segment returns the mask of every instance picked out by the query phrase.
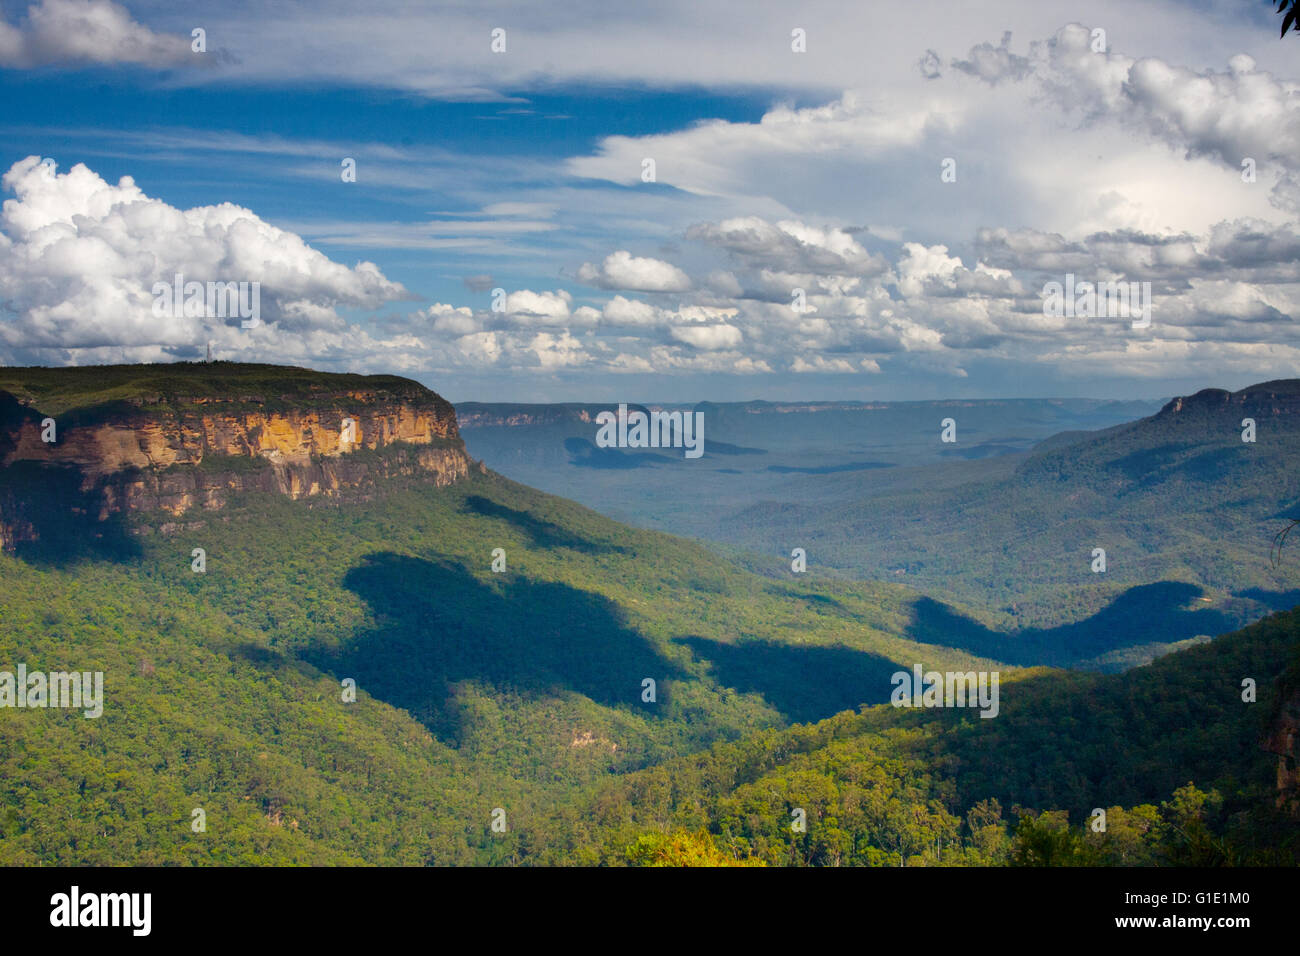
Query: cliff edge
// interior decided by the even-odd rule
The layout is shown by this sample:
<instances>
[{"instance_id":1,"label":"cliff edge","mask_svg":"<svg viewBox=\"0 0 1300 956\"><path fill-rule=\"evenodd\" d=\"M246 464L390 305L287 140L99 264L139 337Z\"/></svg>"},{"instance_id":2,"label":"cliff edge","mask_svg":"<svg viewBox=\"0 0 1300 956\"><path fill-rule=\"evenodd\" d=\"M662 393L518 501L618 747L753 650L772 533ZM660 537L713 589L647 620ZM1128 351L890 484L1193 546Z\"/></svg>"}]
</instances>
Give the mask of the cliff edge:
<instances>
[{"instance_id":1,"label":"cliff edge","mask_svg":"<svg viewBox=\"0 0 1300 956\"><path fill-rule=\"evenodd\" d=\"M460 438L454 408L434 392L413 381L395 376L322 373L293 367L222 362L73 368L0 368L0 547L11 550L21 542L39 540L53 517L81 516L87 525L131 514L180 517L196 510L221 510L234 492L260 492L344 501L370 499L400 478L443 486L465 478L473 465Z\"/></svg>"}]
</instances>

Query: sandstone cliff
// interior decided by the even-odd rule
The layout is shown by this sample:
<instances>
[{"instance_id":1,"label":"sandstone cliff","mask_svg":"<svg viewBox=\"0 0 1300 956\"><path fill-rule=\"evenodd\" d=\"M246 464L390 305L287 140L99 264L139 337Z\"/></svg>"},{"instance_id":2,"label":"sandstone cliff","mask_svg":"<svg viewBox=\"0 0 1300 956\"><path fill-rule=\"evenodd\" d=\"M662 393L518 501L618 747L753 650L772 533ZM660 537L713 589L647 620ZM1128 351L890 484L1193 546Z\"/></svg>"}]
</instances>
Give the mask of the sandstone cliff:
<instances>
[{"instance_id":1,"label":"sandstone cliff","mask_svg":"<svg viewBox=\"0 0 1300 956\"><path fill-rule=\"evenodd\" d=\"M1279 699L1276 712L1270 724L1262 749L1277 757L1275 806L1300 819L1300 669L1294 669L1279 682Z\"/></svg>"},{"instance_id":2,"label":"sandstone cliff","mask_svg":"<svg viewBox=\"0 0 1300 956\"><path fill-rule=\"evenodd\" d=\"M121 514L159 518L224 508L233 493L266 492L301 498L356 500L373 497L400 478L443 486L465 477L473 464L465 451L451 404L414 382L387 376L338 376L261 366L218 363L219 369L208 365L116 367L104 370L112 389L90 381L85 370L2 370L0 398L0 548L40 538L42 517L64 508L101 523ZM166 380L151 381L158 368L166 368ZM141 370L133 379L126 370Z\"/></svg>"},{"instance_id":3,"label":"sandstone cliff","mask_svg":"<svg viewBox=\"0 0 1300 956\"><path fill-rule=\"evenodd\" d=\"M1265 382L1234 392L1213 388L1204 389L1190 396L1174 398L1162 408L1157 418L1193 417L1197 414L1238 413L1264 419L1295 415L1300 409L1300 380L1290 379Z\"/></svg>"}]
</instances>

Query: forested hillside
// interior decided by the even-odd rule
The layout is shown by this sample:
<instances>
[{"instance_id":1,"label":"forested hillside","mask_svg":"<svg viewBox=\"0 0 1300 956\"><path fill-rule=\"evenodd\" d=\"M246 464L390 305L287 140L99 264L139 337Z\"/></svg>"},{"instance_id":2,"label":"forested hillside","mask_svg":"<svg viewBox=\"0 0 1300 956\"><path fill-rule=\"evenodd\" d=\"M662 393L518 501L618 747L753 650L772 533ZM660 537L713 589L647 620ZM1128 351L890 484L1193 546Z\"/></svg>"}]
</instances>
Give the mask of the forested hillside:
<instances>
[{"instance_id":1,"label":"forested hillside","mask_svg":"<svg viewBox=\"0 0 1300 956\"><path fill-rule=\"evenodd\" d=\"M896 661L968 667L977 659L899 638L909 597L901 588L814 588L778 583L727 566L697 544L619 526L584 509L493 476L476 476L451 488L408 489L371 503L317 506L256 493L170 533L142 535L128 551L52 561L0 555L0 660L36 669L104 671L104 716L87 720L78 712L0 709L0 761L6 781L0 812L0 857L6 862L489 862L523 856L553 839L535 816L543 806L571 803L590 782L752 732L887 699ZM491 810L507 809L507 839L489 832ZM357 681L357 703L343 703L341 681ZM196 807L208 814L205 834L189 829ZM191 570L195 547L206 550L206 572ZM504 549L505 572L491 572L495 548ZM642 701L646 678L656 681L655 702Z\"/></svg>"},{"instance_id":2,"label":"forested hillside","mask_svg":"<svg viewBox=\"0 0 1300 956\"><path fill-rule=\"evenodd\" d=\"M1129 632L1001 635L968 608L941 603L896 584L854 583L818 574L756 574L697 543L624 525L475 467L386 477L380 469L350 494L315 493L303 483L248 487L219 470L220 496L176 498L36 525L0 559L0 670L103 672L102 717L73 709L0 707L0 864L273 863L381 864L852 864L1293 862L1297 620L1289 613L1118 676L1021 668L1063 644L1080 657L1128 647ZM419 447L459 454L452 419L435 435L439 398L417 390L370 407L371 447L336 447L339 402L377 394L373 381L329 382L307 415L282 396L282 420L254 408L227 420L204 411L207 432L169 426L170 409L208 405L179 371L139 446L176 457L119 471L110 491L201 468L216 440L280 475L348 475ZM137 427L130 408L160 404L139 377L29 382L15 414L22 427L48 403L96 422L71 463L10 438L45 515L77 506L60 474L105 471L97 449L120 450ZM890 707L894 673L915 668L1000 673L1002 701L997 717ZM271 370L261 388L312 392L318 380ZM1083 833L1083 817L1099 806L1110 814L1106 834ZM1074 462L1063 445L1034 467L1058 471ZM1113 455L1077 466L1103 482ZM1214 611L1186 612L1214 634ZM1244 679L1258 685L1258 700L1244 702Z\"/></svg>"},{"instance_id":3,"label":"forested hillside","mask_svg":"<svg viewBox=\"0 0 1300 956\"><path fill-rule=\"evenodd\" d=\"M1294 865L1300 861L1300 787L1296 786L1294 729L1300 716L1300 613L1289 612L1118 676L1040 670L1006 689L1002 715L989 721L955 710L909 711L885 705L808 726L760 734L697 757L682 758L610 784L569 823L580 834L587 814L598 821L605 860L640 862L651 849L676 839L746 860L779 865ZM804 829L794 826L795 810L803 811ZM1245 693L1247 678L1259 695Z\"/></svg>"},{"instance_id":4,"label":"forested hillside","mask_svg":"<svg viewBox=\"0 0 1300 956\"><path fill-rule=\"evenodd\" d=\"M1300 511L1300 380L1257 385L1233 394L1215 389L1172 402L1157 415L1097 432L1061 434L1030 453L964 467L938 481L920 468L909 475L910 486L863 495L858 475L822 478L815 501L757 505L731 516L728 541L775 555L791 540L806 541L811 564L826 573L904 582L941 601L958 600L983 609L979 625L959 624L972 651L1009 641L1032 650L1021 662L1121 665L1148 658L1152 646L1212 635L1300 602L1300 564L1272 561L1271 541ZM1095 548L1105 550L1105 571L1097 571Z\"/></svg>"}]
</instances>

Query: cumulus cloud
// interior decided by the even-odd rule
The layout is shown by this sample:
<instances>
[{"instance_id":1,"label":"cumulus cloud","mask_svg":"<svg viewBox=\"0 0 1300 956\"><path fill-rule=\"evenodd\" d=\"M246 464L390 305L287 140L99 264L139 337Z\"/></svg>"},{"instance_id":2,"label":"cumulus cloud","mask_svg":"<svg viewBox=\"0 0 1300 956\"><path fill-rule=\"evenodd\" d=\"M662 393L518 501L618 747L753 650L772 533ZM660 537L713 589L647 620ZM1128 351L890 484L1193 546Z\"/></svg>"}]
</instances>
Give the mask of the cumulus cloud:
<instances>
[{"instance_id":1,"label":"cumulus cloud","mask_svg":"<svg viewBox=\"0 0 1300 956\"><path fill-rule=\"evenodd\" d=\"M1225 57L1226 70L1177 66L1160 59L1096 50L1090 29L1073 24L1022 51L1006 35L950 62L931 54L905 63L915 97L849 92L818 107L772 107L757 123L707 121L673 133L603 139L593 154L566 164L573 175L637 184L643 156L655 156L661 181L710 211L682 231L698 282L688 286L676 266L620 250L578 271L586 284L623 293L682 293L674 307L618 293L597 307L556 312L553 336L576 335L567 348L497 329L481 360L466 346L467 361L594 369L631 373L844 375L888 372L965 378L978 366L1038 370L1040 382L1065 377L1185 377L1190 368L1217 374L1211 356L1221 348L1227 368L1254 369L1266 378L1295 357L1293 316L1300 312L1300 226L1267 218L1289 200L1300 210L1300 143L1295 130L1300 87L1259 69L1249 56ZM1153 287L1153 326L1137 335L1125 317L1045 316L1042 285L1070 273L1081 282L1150 281ZM940 184L937 157L959 156L958 182ZM1246 154L1258 160L1259 186L1239 176ZM802 310L791 303L795 288L805 293Z\"/></svg>"},{"instance_id":2,"label":"cumulus cloud","mask_svg":"<svg viewBox=\"0 0 1300 956\"><path fill-rule=\"evenodd\" d=\"M452 368L493 368L547 371L588 365L592 360L582 341L566 330L554 331L491 330L475 332L457 338L433 356L434 364Z\"/></svg>"},{"instance_id":3,"label":"cumulus cloud","mask_svg":"<svg viewBox=\"0 0 1300 956\"><path fill-rule=\"evenodd\" d=\"M712 244L728 251L740 263L751 268L766 267L788 273L807 273L819 275L875 275L884 272L889 265L882 256L871 254L847 232L838 228L818 228L793 219L772 223L759 217L740 217L713 223L696 224L687 230L688 238Z\"/></svg>"},{"instance_id":4,"label":"cumulus cloud","mask_svg":"<svg viewBox=\"0 0 1300 956\"><path fill-rule=\"evenodd\" d=\"M846 359L836 358L827 358L820 355L813 355L806 357L797 355L790 364L790 371L797 373L855 373L860 370ZM864 368L871 371L879 371L879 366L874 362Z\"/></svg>"},{"instance_id":5,"label":"cumulus cloud","mask_svg":"<svg viewBox=\"0 0 1300 956\"><path fill-rule=\"evenodd\" d=\"M583 283L605 289L650 292L679 292L688 290L691 286L688 276L681 270L669 263L655 258L633 256L627 250L620 250L609 254L599 266L584 262L576 276Z\"/></svg>"},{"instance_id":6,"label":"cumulus cloud","mask_svg":"<svg viewBox=\"0 0 1300 956\"><path fill-rule=\"evenodd\" d=\"M1061 29L1051 42L1045 84L1062 103L1115 111L1192 156L1211 156L1238 171L1245 157L1277 160L1294 170L1300 162L1300 83L1279 80L1267 72L1258 70L1252 57L1241 55L1231 57L1227 71L1197 70L1170 64L1154 56L1136 59L1112 52L1100 54L1091 51L1088 30L1076 24Z\"/></svg>"},{"instance_id":7,"label":"cumulus cloud","mask_svg":"<svg viewBox=\"0 0 1300 956\"><path fill-rule=\"evenodd\" d=\"M994 84L1008 79L1013 80L1022 79L1029 74L1031 68L1029 58L1013 54L1010 50L1011 32L1004 32L1000 45L995 47L988 43L982 43L972 48L968 60L954 60L952 65L955 69ZM938 64L934 61L931 65L936 74Z\"/></svg>"},{"instance_id":8,"label":"cumulus cloud","mask_svg":"<svg viewBox=\"0 0 1300 956\"><path fill-rule=\"evenodd\" d=\"M1267 214L1273 208L1300 212L1300 150L1297 146L1295 83L1264 71L1248 56L1236 55L1232 30L1216 33L1223 58L1214 68L1176 66L1175 61L1118 52L1115 44L1148 42L1131 20L1123 33L1112 30L1105 52L1095 52L1091 28L1071 24L1025 47L1003 40L944 49L938 36L916 32L940 51L970 50L945 71L928 56L918 72L914 48L905 67L874 87L865 82L818 106L774 106L757 122L710 121L662 134L608 137L589 155L572 158L565 168L574 175L638 186L642 157L655 157L660 181L727 210L713 221L760 216L766 221L868 219L879 229L902 228L912 237L956 246L977 228L1011 222L1050 230L1135 228L1203 231L1223 217ZM938 166L944 156L958 160L958 180L938 190ZM1245 157L1257 160L1259 185L1245 186L1239 179ZM766 262L769 269L791 272L817 271L793 264Z\"/></svg>"},{"instance_id":9,"label":"cumulus cloud","mask_svg":"<svg viewBox=\"0 0 1300 956\"><path fill-rule=\"evenodd\" d=\"M535 292L527 288L507 293L504 303L504 314L517 324L530 325L563 325L569 318L571 313L572 295L565 290Z\"/></svg>"},{"instance_id":10,"label":"cumulus cloud","mask_svg":"<svg viewBox=\"0 0 1300 956\"><path fill-rule=\"evenodd\" d=\"M202 56L191 51L191 37L158 34L134 20L125 8L108 0L42 0L28 8L26 20L16 26L0 21L0 67L25 68L54 64L135 64L156 67L205 62Z\"/></svg>"},{"instance_id":11,"label":"cumulus cloud","mask_svg":"<svg viewBox=\"0 0 1300 956\"><path fill-rule=\"evenodd\" d=\"M733 349L738 347L744 339L740 328L726 324L716 324L714 325L698 325L672 326L669 331L673 338L686 343L696 348L706 350Z\"/></svg>"},{"instance_id":12,"label":"cumulus cloud","mask_svg":"<svg viewBox=\"0 0 1300 956\"><path fill-rule=\"evenodd\" d=\"M1065 26L1046 41L1031 44L1028 57L1010 53L1010 34L1005 34L999 47L982 44L972 48L969 60L953 60L954 67L994 86L1003 81L1032 80L1046 97L1062 109L1076 111L1090 121L1116 119L1185 152L1188 157L1209 157L1237 171L1246 159L1277 163L1284 174L1300 170L1300 83L1278 78L1258 68L1255 59L1242 53L1227 58L1227 70L1197 69L1175 65L1157 57L1134 58L1111 49L1102 50L1091 29L1076 23ZM1276 202L1295 201L1285 185Z\"/></svg>"},{"instance_id":13,"label":"cumulus cloud","mask_svg":"<svg viewBox=\"0 0 1300 956\"><path fill-rule=\"evenodd\" d=\"M436 333L459 337L481 331L481 324L469 307L458 307L441 303L435 304L415 314L415 319L430 319L430 328Z\"/></svg>"},{"instance_id":14,"label":"cumulus cloud","mask_svg":"<svg viewBox=\"0 0 1300 956\"><path fill-rule=\"evenodd\" d=\"M982 43L982 22L974 13L958 34L924 34L935 50L971 50L953 61L916 46L896 53L893 73L878 88L850 70L841 75L862 89L826 96L843 84L806 88L798 103L823 94L821 106L773 106L756 122L709 121L649 136L607 137L591 154L560 162L569 173L638 187L581 183L585 196L601 195L600 223L577 219L571 203L535 186L468 190L469 222L345 224L299 224L294 229L319 241L437 250L460 259L440 271L476 294L402 315L344 322L340 307L373 309L405 293L370 263L346 268L234 205L177 210L143 194L129 178L110 186L81 166L43 186L45 171L17 164L5 184L15 192L0 221L0 347L63 349L72 361L164 356L213 337L221 356L256 347L275 359L399 369L474 369L684 374L835 374L912 371L961 377L973 361L1040 367L1047 382L1057 367L1158 376L1185 361L1209 370L1216 346L1240 368L1293 356L1294 317L1300 310L1300 231L1273 214L1300 210L1300 88L1243 56L1221 57L1212 69L1094 48L1089 29L1073 24L1034 44ZM194 278L259 279L268 328L151 315L150 284L179 270ZM1120 319L1044 316L1040 288L1072 271L1081 281L1151 280L1155 325L1138 340ZM514 289L494 312L481 293L576 263L584 289ZM546 233L551 259L526 260L521 236ZM641 159L657 159L660 186L641 189ZM940 183L939 158L958 157L958 182ZM1259 185L1239 178L1243 157L1257 159ZM619 234L593 254L587 236L602 229ZM37 48L0 30L0 50ZM791 307L795 288L805 293L806 309ZM626 245L673 259L634 256Z\"/></svg>"},{"instance_id":15,"label":"cumulus cloud","mask_svg":"<svg viewBox=\"0 0 1300 956\"><path fill-rule=\"evenodd\" d=\"M715 270L706 276L704 283L706 289L719 295L735 297L742 294L742 287L733 273L723 270Z\"/></svg>"},{"instance_id":16,"label":"cumulus cloud","mask_svg":"<svg viewBox=\"0 0 1300 956\"><path fill-rule=\"evenodd\" d=\"M685 344L695 349L710 351L739 348L744 340L744 333L736 323L741 314L739 307L690 304L670 309L617 295L607 301L599 314L600 328L622 335L640 337L666 345L673 342Z\"/></svg>"},{"instance_id":17,"label":"cumulus cloud","mask_svg":"<svg viewBox=\"0 0 1300 956\"><path fill-rule=\"evenodd\" d=\"M926 246L911 242L903 244L903 255L897 266L897 287L905 297L932 296L936 297L984 295L1011 296L1023 293L1023 288L1010 270L991 267L979 261L973 270L966 268L960 258L948 255L948 249L945 245Z\"/></svg>"},{"instance_id":18,"label":"cumulus cloud","mask_svg":"<svg viewBox=\"0 0 1300 956\"><path fill-rule=\"evenodd\" d=\"M564 334L570 329L596 328L602 321L602 311L588 306L572 307L573 297L567 290L536 291L521 288L500 296L500 308L474 310L468 307L438 303L409 315L410 321L416 328L430 331L438 336L458 338L483 333L485 337L468 340L467 345L471 352L481 353L488 343L505 341L494 333L532 330L534 338L538 330L553 330Z\"/></svg>"},{"instance_id":19,"label":"cumulus cloud","mask_svg":"<svg viewBox=\"0 0 1300 956\"><path fill-rule=\"evenodd\" d=\"M714 324L723 323L738 316L739 309L733 306L716 306L700 304L680 306L672 309L653 305L640 300L633 300L617 295L605 303L601 316L601 324L626 329L651 329L690 324Z\"/></svg>"},{"instance_id":20,"label":"cumulus cloud","mask_svg":"<svg viewBox=\"0 0 1300 956\"><path fill-rule=\"evenodd\" d=\"M1276 224L1249 218L1218 223L1211 229L1204 255L1228 269L1241 270L1258 281L1300 281L1300 223Z\"/></svg>"},{"instance_id":21,"label":"cumulus cloud","mask_svg":"<svg viewBox=\"0 0 1300 956\"><path fill-rule=\"evenodd\" d=\"M81 163L61 174L34 155L14 164L0 182L16 197L5 201L0 216L0 339L12 346L74 348L173 345L198 342L216 325L240 325L240 317L221 318L156 312L155 284L172 283L178 273L188 282L259 282L261 318L288 331L341 330L344 323L335 310L341 306L373 308L408 295L403 286L387 279L374 263L362 262L351 268L332 261L292 233L266 223L249 210L227 203L182 210L146 195L129 176L111 185Z\"/></svg>"},{"instance_id":22,"label":"cumulus cloud","mask_svg":"<svg viewBox=\"0 0 1300 956\"><path fill-rule=\"evenodd\" d=\"M1094 273L1107 277L1122 275L1178 285L1197 277L1231 278L1254 282L1300 282L1300 223L1274 224L1250 217L1216 223L1204 237L1184 233L1154 234L1133 230L1093 233L1070 240L1059 234L1029 229L982 229L977 233L976 246L982 259L1008 270L1050 273Z\"/></svg>"},{"instance_id":23,"label":"cumulus cloud","mask_svg":"<svg viewBox=\"0 0 1300 956\"><path fill-rule=\"evenodd\" d=\"M1114 353L1132 333L1127 316L1047 316L1043 310L1042 281L1075 271L1080 282L1146 278L1154 284L1155 326L1145 334L1148 341L1215 341L1236 346L1284 339L1300 301L1295 251L1300 245L1296 229L1245 218L1220 224L1207 235L1145 233L1138 230L1099 232L1072 238L1041 230L993 228L976 235L977 256L962 255L945 244L897 242L893 260L860 247L850 230L748 217L692 227L692 237L727 252L740 265L743 284L730 272L715 276L673 307L617 294L598 307L577 306L565 292L515 294L508 308L548 318L548 337L526 334L515 314L475 313L480 330L452 343L460 362L497 367L675 374L769 374L775 369L798 375L880 374L886 358L892 372L964 378L972 358L1048 368L1081 354ZM469 327L467 311L438 306L439 326L453 332ZM784 272L758 265L781 258L818 269L817 273ZM795 281L807 291L803 310L793 307L787 289ZM871 274L840 274L866 262L871 262ZM1175 352L1145 351L1144 363Z\"/></svg>"},{"instance_id":24,"label":"cumulus cloud","mask_svg":"<svg viewBox=\"0 0 1300 956\"><path fill-rule=\"evenodd\" d=\"M609 325L619 327L653 327L662 323L663 310L639 300L630 300L620 295L616 295L605 304L603 310L603 319Z\"/></svg>"},{"instance_id":25,"label":"cumulus cloud","mask_svg":"<svg viewBox=\"0 0 1300 956\"><path fill-rule=\"evenodd\" d=\"M655 157L658 180L698 195L732 197L746 195L748 184L740 173L784 159L797 166L801 156L839 152L865 157L881 156L900 148L918 144L930 128L947 126L948 116L929 102L883 105L868 93L850 89L836 100L819 106L796 108L777 104L757 123L703 122L681 131L637 137L611 136L601 141L594 155L572 158L565 166L572 175L631 185L640 182L642 158Z\"/></svg>"}]
</instances>

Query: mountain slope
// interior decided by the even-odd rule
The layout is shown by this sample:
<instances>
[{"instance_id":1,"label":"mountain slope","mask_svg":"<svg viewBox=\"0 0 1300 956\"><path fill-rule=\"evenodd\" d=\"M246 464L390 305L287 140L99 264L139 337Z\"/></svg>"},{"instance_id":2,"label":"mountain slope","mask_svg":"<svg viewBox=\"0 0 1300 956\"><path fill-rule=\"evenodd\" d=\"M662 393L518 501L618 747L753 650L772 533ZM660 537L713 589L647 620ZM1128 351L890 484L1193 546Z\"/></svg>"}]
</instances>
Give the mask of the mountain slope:
<instances>
[{"instance_id":1,"label":"mountain slope","mask_svg":"<svg viewBox=\"0 0 1300 956\"><path fill-rule=\"evenodd\" d=\"M895 586L811 587L752 576L688 541L633 529L473 467L446 485L435 474L373 475L364 495L304 495L222 479L220 501L169 511L146 497L119 511L90 510L71 523L46 522L37 540L0 556L0 671L103 671L105 701L100 719L62 710L0 708L0 861L11 863L276 862L488 863L526 858L557 838L545 829L545 808L569 803L597 781L726 740L886 699L897 662L980 667L973 656L900 638L913 596ZM50 371L41 373L62 400L63 437L110 420L140 448L155 447L148 408L235 404L219 392L207 402L152 402L143 388L126 411L91 403L92 419L66 426L77 402ZM92 497L148 469L201 468L211 449L180 428L169 448L204 450L202 459L123 468L88 457L74 464ZM35 475L21 504L48 518L77 505L50 481L68 462L21 459L10 463ZM333 381L303 373L295 388L317 396L318 419L340 411ZM305 423L292 440L309 440L322 429L280 392L278 415ZM301 468L331 456L340 472L371 449L308 451ZM16 416L21 430L47 399L28 393ZM246 459L260 458L266 426L249 427ZM89 551L71 545L110 525L116 533ZM185 369L169 369L179 395L198 395ZM495 807L507 811L508 832L495 835L488 826ZM345 702L346 679L357 682L357 702ZM248 396L244 414L270 416ZM206 813L206 830L192 830L197 808ZM492 571L496 549L503 551L504 571ZM646 700L644 680L655 680L656 697Z\"/></svg>"},{"instance_id":2,"label":"mountain slope","mask_svg":"<svg viewBox=\"0 0 1300 956\"><path fill-rule=\"evenodd\" d=\"M1294 770L1300 751L1300 612L1292 611L1120 675L1042 672L1005 687L999 717L988 721L958 710L910 710L881 706L803 727L757 735L608 783L578 816L599 821L585 839L602 839L607 862L626 861L625 849L647 832L704 831L723 852L777 864L859 865L1035 863L1223 865L1300 863L1300 788ZM1096 807L1108 813L1104 831L1091 827ZM807 816L803 831L790 825L796 808ZM1253 680L1259 697L1248 702L1244 679Z\"/></svg>"},{"instance_id":3,"label":"mountain slope","mask_svg":"<svg viewBox=\"0 0 1300 956\"><path fill-rule=\"evenodd\" d=\"M314 864L624 863L692 854L773 862L1008 862L1012 846L1054 845L1057 812L1164 799L1181 827L1200 792L1172 790L1191 780L1222 795L1221 816L1202 822L1244 860L1253 845L1287 853L1273 800L1294 783L1296 617L1285 615L1122 677L1015 670L998 663L1016 656L999 634L971 630L972 612L927 601L899 586L753 574L692 541L629 528L568 502L470 466L447 482L439 472L368 467L420 444L400 437L384 442L383 421L402 420L404 406L441 407L433 393L414 391L376 408L378 390L361 380L339 390L329 376L247 367L245 376L273 376L279 391L184 401L134 385L124 408L38 373L46 395L11 393L17 430L3 433L8 449L22 448L29 418L55 406L65 434L109 423L121 434L113 442L76 442L82 461L13 457L0 482L16 468L31 478L19 503L43 520L36 538L0 554L0 700L6 672L102 671L103 714L93 718L76 709L0 706L0 864L313 863ZM218 478L219 497L173 509L145 495L127 506L107 492L150 472L196 474L215 456L279 469L368 466L361 482L295 495L293 485ZM898 711L886 706L893 673L918 664L929 670L1000 670L1005 701L997 720ZM208 406L249 406L232 415L245 443L213 455L212 432L188 427ZM343 407L359 401L375 412L360 442L319 445ZM989 801L1021 802L1043 812L1012 838ZM186 452L171 461L121 467L122 449ZM201 396L202 366L168 370L188 400ZM794 806L813 824L801 842L786 839ZM1240 704L1240 679L1257 680L1259 704ZM51 478L74 468L81 499ZM1142 850L1167 862L1175 851L1161 842ZM435 450L455 449L453 417ZM703 827L713 836L682 837L674 831ZM154 369L121 375L147 383Z\"/></svg>"},{"instance_id":4,"label":"mountain slope","mask_svg":"<svg viewBox=\"0 0 1300 956\"><path fill-rule=\"evenodd\" d=\"M991 475L972 465L967 481L932 481L921 471L911 476L912 488L865 496L855 475L824 478L818 501L753 506L732 516L733 542L771 555L798 534L813 560L833 573L902 581L941 600L970 602L986 611L964 646L990 654L990 637L1035 648L1033 661L1111 664L1150 657L1145 648L1217 633L1300 601L1300 577L1294 564L1271 562L1270 542L1300 506L1300 381L1270 382L1232 393L1211 389L1170 403L1157 415L1093 433L1071 433L1043 443L1025 457L1006 456ZM1243 442L1243 419L1255 420L1255 442ZM1093 572L1096 548L1105 549L1105 572ZM1026 656L1009 653L1003 659L1026 661Z\"/></svg>"}]
</instances>

